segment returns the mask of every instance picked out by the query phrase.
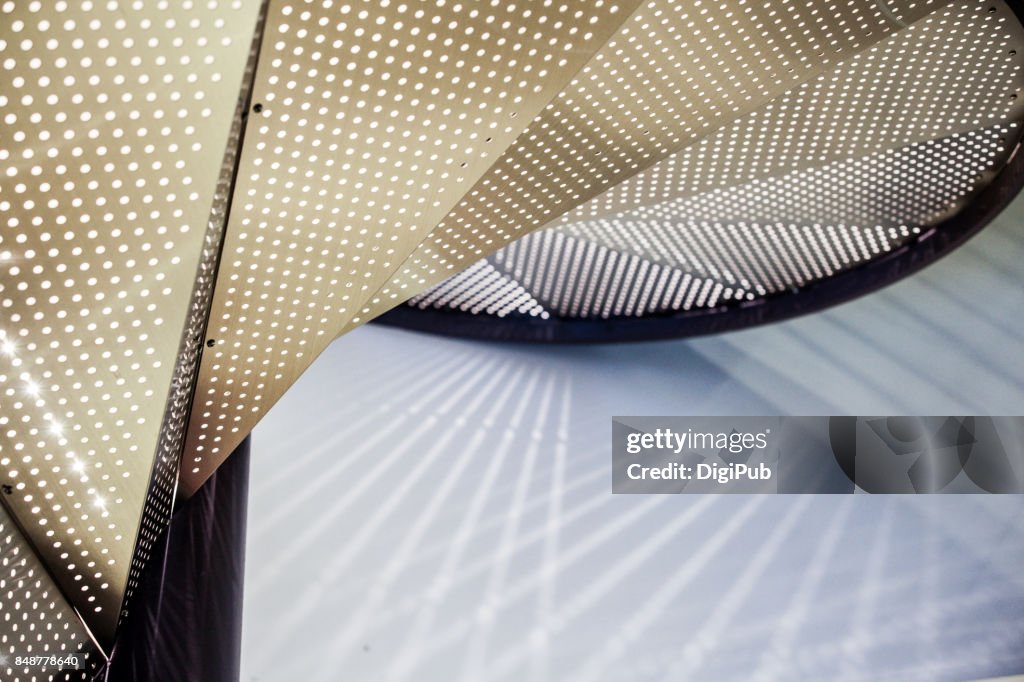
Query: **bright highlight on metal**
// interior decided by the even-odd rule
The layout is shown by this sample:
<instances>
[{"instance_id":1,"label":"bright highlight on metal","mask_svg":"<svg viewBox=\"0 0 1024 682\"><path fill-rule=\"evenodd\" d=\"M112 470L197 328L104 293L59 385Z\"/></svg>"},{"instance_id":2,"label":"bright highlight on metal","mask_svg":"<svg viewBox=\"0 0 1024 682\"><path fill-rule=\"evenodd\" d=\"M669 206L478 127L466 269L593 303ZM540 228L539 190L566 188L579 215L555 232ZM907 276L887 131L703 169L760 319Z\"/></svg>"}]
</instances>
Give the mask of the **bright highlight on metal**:
<instances>
[{"instance_id":1,"label":"bright highlight on metal","mask_svg":"<svg viewBox=\"0 0 1024 682\"><path fill-rule=\"evenodd\" d=\"M4 605L0 617L0 672L5 680L29 680L53 676L54 666L17 666L18 657L80 655L83 669L78 675L98 669L100 662L100 656L83 623L67 603L28 543L5 510L0 506L0 604ZM77 673L68 673L74 680Z\"/></svg>"},{"instance_id":2,"label":"bright highlight on metal","mask_svg":"<svg viewBox=\"0 0 1024 682\"><path fill-rule=\"evenodd\" d=\"M145 507L157 503L169 509L174 473L161 492L150 487L172 377L251 39L258 2L185 2L2 2L0 12L0 260L0 481L12 490L1 499L62 592L103 646L111 644L134 563L143 563L151 537L139 534Z\"/></svg>"}]
</instances>

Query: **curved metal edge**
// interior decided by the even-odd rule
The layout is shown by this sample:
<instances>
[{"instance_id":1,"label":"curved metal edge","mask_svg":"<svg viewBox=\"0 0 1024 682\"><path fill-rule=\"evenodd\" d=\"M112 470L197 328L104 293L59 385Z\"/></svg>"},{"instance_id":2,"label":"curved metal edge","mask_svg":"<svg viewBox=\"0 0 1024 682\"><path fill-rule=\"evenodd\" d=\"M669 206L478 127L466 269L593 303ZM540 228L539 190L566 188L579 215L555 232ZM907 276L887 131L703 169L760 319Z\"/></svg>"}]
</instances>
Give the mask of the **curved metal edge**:
<instances>
[{"instance_id":1,"label":"curved metal edge","mask_svg":"<svg viewBox=\"0 0 1024 682\"><path fill-rule=\"evenodd\" d=\"M800 288L796 293L780 293L747 303L671 314L640 317L592 318L553 318L545 320L519 315L500 318L463 312L412 308L403 304L373 321L381 325L468 339L517 342L583 344L636 342L684 338L720 333L777 322L820 311L870 294L921 270L957 249L1003 212L1024 187L1024 153L1021 148L1024 137L1024 122L1018 122L1017 135L1011 155L994 180L977 192L960 211L923 233L919 237L888 254ZM1006 4L1024 25L1024 0L1006 0Z\"/></svg>"},{"instance_id":2,"label":"curved metal edge","mask_svg":"<svg viewBox=\"0 0 1024 682\"><path fill-rule=\"evenodd\" d=\"M1018 143L1010 162L1000 174L998 181L991 184L958 214L925 233L916 240L884 256L801 288L798 293L783 293L734 306L726 306L683 313L632 318L554 318L546 320L522 316L498 318L461 312L397 307L373 322L382 325L469 339L545 343L610 343L660 340L708 335L777 322L820 311L870 294L913 274L949 254L979 232L1009 205L1024 186L1024 156Z\"/></svg>"}]
</instances>

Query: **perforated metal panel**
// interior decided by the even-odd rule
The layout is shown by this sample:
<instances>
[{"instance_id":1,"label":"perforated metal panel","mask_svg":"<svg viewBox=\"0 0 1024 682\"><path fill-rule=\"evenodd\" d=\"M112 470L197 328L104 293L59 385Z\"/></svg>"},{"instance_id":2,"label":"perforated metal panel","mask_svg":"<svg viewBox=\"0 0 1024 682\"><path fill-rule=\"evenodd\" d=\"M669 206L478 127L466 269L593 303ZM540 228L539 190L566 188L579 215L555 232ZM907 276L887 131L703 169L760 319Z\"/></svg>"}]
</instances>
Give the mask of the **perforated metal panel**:
<instances>
[{"instance_id":1,"label":"perforated metal panel","mask_svg":"<svg viewBox=\"0 0 1024 682\"><path fill-rule=\"evenodd\" d=\"M484 312L501 317L514 313L526 314L547 319L550 313L520 284L499 270L486 259L471 265L460 277L453 278L410 300L409 304L421 308L433 307L437 308L448 307L475 314Z\"/></svg>"},{"instance_id":2,"label":"perforated metal panel","mask_svg":"<svg viewBox=\"0 0 1024 682\"><path fill-rule=\"evenodd\" d=\"M488 174L403 265L391 282L372 299L362 318L370 319L416 292L438 282L476 259L543 225L668 156L690 146L728 124L873 45L946 2L888 2L885 7L871 1L796 3L787 0L706 2L686 0L667 0L647 2L515 143Z\"/></svg>"},{"instance_id":3,"label":"perforated metal panel","mask_svg":"<svg viewBox=\"0 0 1024 682\"><path fill-rule=\"evenodd\" d=\"M347 324L408 255L627 17L638 0L568 0L539 4L491 3L482 6L454 3L313 2L271 5L252 96L259 110L248 124L208 330L209 347L203 356L181 477L183 494L194 491L307 366Z\"/></svg>"},{"instance_id":4,"label":"perforated metal panel","mask_svg":"<svg viewBox=\"0 0 1024 682\"><path fill-rule=\"evenodd\" d=\"M658 321L656 335L699 333L773 318L754 304L792 294L864 264L894 258L918 262L904 253L936 234L949 239L968 228L957 219L989 186L997 193L979 202L995 209L1001 183L1020 184L1006 168L1020 136L1024 79L1019 51L1024 45L1024 29L1008 5L970 0L945 7L674 154L558 219L550 229L524 237L485 260L504 279L504 287L533 297L549 315L542 319L507 311L487 330L488 309L461 304L481 297L480 286L467 270L416 298L390 318L394 324L496 338L630 338L606 326L563 334L564 323L640 318ZM892 278L890 273L863 276L859 287L864 291ZM842 298L856 293L845 285ZM434 311L417 319L416 310ZM687 314L702 311L700 322Z\"/></svg>"},{"instance_id":5,"label":"perforated metal panel","mask_svg":"<svg viewBox=\"0 0 1024 682\"><path fill-rule=\"evenodd\" d=\"M629 210L716 189L733 188L758 179L855 159L883 151L1019 120L1024 116L1024 102L1016 96L1022 84L1021 59L1016 53L1024 37L1020 24L1005 5L977 0L966 0L937 11L826 73L791 90L770 103L630 179L560 219L560 225L621 213ZM959 172L955 164L948 163L948 172Z\"/></svg>"},{"instance_id":6,"label":"perforated metal panel","mask_svg":"<svg viewBox=\"0 0 1024 682\"><path fill-rule=\"evenodd\" d=\"M204 354L186 451L190 459L182 469L183 492L194 490L332 339L681 149L947 4L947 0L849 0L815 3L678 0L648 0L644 2L554 2L537 6L495 2L486 7L457 4L308 3L273 7L255 86L255 101L261 104L260 125L249 127L208 331L214 346ZM508 310L493 300L481 309Z\"/></svg>"},{"instance_id":7,"label":"perforated metal panel","mask_svg":"<svg viewBox=\"0 0 1024 682\"><path fill-rule=\"evenodd\" d=\"M0 672L5 680L13 682L31 682L42 679L85 680L89 673L97 670L102 659L84 626L6 511L0 505L0 602L4 606L0 611ZM67 654L81 654L84 665L81 670L60 672L52 666L17 666L17 658L28 656L62 656Z\"/></svg>"},{"instance_id":8,"label":"perforated metal panel","mask_svg":"<svg viewBox=\"0 0 1024 682\"><path fill-rule=\"evenodd\" d=\"M637 210L611 218L572 224L555 230L692 272L714 277L762 296L820 279L890 251L951 213L997 165L1005 162L1009 149L1008 138L1017 136L1014 127L998 127L900 148L855 161L836 164ZM527 251L534 242L528 240L518 251ZM500 253L495 258L501 263L507 258Z\"/></svg>"},{"instance_id":9,"label":"perforated metal panel","mask_svg":"<svg viewBox=\"0 0 1024 682\"><path fill-rule=\"evenodd\" d=\"M176 459L154 480L153 473L164 414L228 138L259 3L248 0L213 2L31 2L0 2L0 115L5 123L0 145L0 480L13 490L2 499L58 585L104 647L111 642L133 563L145 559L148 537L137 543L144 507L167 509L174 483Z\"/></svg>"}]
</instances>

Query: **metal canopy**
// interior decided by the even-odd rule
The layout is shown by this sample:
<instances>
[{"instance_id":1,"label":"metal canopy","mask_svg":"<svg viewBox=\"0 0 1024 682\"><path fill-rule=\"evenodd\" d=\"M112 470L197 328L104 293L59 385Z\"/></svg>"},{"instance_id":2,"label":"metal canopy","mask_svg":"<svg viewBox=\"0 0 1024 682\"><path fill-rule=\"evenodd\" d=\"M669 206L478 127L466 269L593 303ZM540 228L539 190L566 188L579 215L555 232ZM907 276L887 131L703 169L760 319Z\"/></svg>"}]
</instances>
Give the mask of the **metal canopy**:
<instances>
[{"instance_id":1,"label":"metal canopy","mask_svg":"<svg viewBox=\"0 0 1024 682\"><path fill-rule=\"evenodd\" d=\"M125 596L172 501L176 468L157 454L165 412L218 181L260 4L248 0L231 2L0 2L0 170L0 481L12 489L1 500L71 606L79 612L102 647L110 646ZM152 479L158 464L164 475Z\"/></svg>"},{"instance_id":2,"label":"metal canopy","mask_svg":"<svg viewBox=\"0 0 1024 682\"><path fill-rule=\"evenodd\" d=\"M877 0L562 0L542 3L349 0L30 2L0 3L0 391L0 530L4 560L0 645L16 653L29 622L63 627L49 646L106 653L125 615L154 543L168 523L177 488L191 495L335 337L399 305L384 319L411 327L494 338L601 340L687 334L755 323L825 305L885 283L941 255L975 230L1021 186L1020 159L1013 156L1020 133L1024 28L1003 1Z\"/></svg>"},{"instance_id":3,"label":"metal canopy","mask_svg":"<svg viewBox=\"0 0 1024 682\"><path fill-rule=\"evenodd\" d=\"M381 320L404 327L484 338L548 341L607 341L682 336L736 328L813 310L877 288L945 253L980 227L1017 192L1021 174L1011 167L1024 116L1020 94L1024 81L1019 52L1024 39L1021 23L1008 4L971 0L942 8L668 157L549 223L548 229L531 234L416 297Z\"/></svg>"},{"instance_id":4,"label":"metal canopy","mask_svg":"<svg viewBox=\"0 0 1024 682\"><path fill-rule=\"evenodd\" d=\"M392 5L371 11L309 3L304 13L272 5L254 90L261 117L246 135L209 328L209 348L203 357L181 475L185 495L197 488L331 340L588 200L895 33L948 1L891 1L888 12L872 0L827 3L649 0L641 3L563 2L534 7L509 3L471 11L468 5Z\"/></svg>"},{"instance_id":5,"label":"metal canopy","mask_svg":"<svg viewBox=\"0 0 1024 682\"><path fill-rule=\"evenodd\" d=\"M542 4L492 3L485 7L454 3L307 3L301 11L287 3L271 3L253 90L254 113L246 132L211 313L181 473L182 491L187 495L196 490L324 348L355 319L371 293L384 284L415 249L629 15L638 2L568 1Z\"/></svg>"}]
</instances>

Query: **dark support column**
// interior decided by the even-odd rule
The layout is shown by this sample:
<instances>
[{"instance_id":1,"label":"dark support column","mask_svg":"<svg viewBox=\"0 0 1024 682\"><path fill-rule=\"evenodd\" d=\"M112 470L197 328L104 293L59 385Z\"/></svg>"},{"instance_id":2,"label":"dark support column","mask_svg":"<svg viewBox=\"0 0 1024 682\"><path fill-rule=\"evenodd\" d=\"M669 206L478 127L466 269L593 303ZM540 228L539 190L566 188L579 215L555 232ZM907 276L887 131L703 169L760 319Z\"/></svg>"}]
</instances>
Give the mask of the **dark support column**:
<instances>
[{"instance_id":1,"label":"dark support column","mask_svg":"<svg viewBox=\"0 0 1024 682\"><path fill-rule=\"evenodd\" d=\"M249 441L248 437L197 493L176 512L161 545L162 552L156 552L145 572L138 599L114 646L107 682L169 682L186 681L235 682L239 679L242 605L249 463Z\"/></svg>"}]
</instances>

